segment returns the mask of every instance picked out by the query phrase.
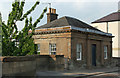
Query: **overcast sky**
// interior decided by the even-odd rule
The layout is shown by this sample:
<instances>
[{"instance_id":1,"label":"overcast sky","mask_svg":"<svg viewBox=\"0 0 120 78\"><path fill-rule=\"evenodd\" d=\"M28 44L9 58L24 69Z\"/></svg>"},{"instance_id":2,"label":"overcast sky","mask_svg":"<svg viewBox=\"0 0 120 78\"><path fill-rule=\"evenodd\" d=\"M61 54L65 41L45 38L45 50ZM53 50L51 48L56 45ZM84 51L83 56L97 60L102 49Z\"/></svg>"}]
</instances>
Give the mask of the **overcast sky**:
<instances>
[{"instance_id":1,"label":"overcast sky","mask_svg":"<svg viewBox=\"0 0 120 78\"><path fill-rule=\"evenodd\" d=\"M58 16L59 14L58 18L65 16L73 17L85 22L89 24L94 21L100 18L109 14L117 11L118 9L118 4L119 0L43 0L39 1L41 2L39 6L38 5L34 12L31 12L33 13L29 16L32 16L34 22L38 17L39 17L42 11L45 7L49 7L48 4L42 4L45 3L50 3L48 2L52 3L52 8L55 8L57 11ZM2 17L4 21L6 21L8 17L9 12L10 12L12 7L11 5L14 0L0 0L1 1L0 4L0 12L2 13ZM24 12L25 12L32 7L32 6L35 2L37 0L34 0L34 3L33 0L26 0L25 6L24 8ZM39 26L46 23L47 21L47 20L46 13L44 17L38 25ZM22 29L22 28L24 24L23 22L18 22L18 26L19 30Z\"/></svg>"}]
</instances>

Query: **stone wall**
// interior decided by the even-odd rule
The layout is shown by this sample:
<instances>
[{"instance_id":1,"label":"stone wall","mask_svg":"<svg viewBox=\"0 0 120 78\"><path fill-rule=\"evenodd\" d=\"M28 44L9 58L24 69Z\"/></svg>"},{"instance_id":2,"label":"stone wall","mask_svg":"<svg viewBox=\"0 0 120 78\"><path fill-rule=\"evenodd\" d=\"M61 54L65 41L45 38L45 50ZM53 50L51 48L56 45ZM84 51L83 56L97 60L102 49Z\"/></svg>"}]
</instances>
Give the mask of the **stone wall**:
<instances>
[{"instance_id":1,"label":"stone wall","mask_svg":"<svg viewBox=\"0 0 120 78\"><path fill-rule=\"evenodd\" d=\"M51 56L47 55L36 55L32 56L21 56L11 57L13 56L9 57L2 57L0 58L2 62L2 75L3 77L10 76L31 76L31 77L35 76L37 70L38 71L49 71L53 70L56 71L60 70L64 70L64 63L63 59L64 61L64 56L62 55Z\"/></svg>"},{"instance_id":2,"label":"stone wall","mask_svg":"<svg viewBox=\"0 0 120 78\"><path fill-rule=\"evenodd\" d=\"M65 69L67 69L90 68L102 67L106 66L106 64L110 65L112 57L112 37L110 36L102 35L94 33L84 32L79 31L75 30L63 31L59 31L53 32L53 30L58 30L54 28L49 28L51 29L44 29L36 30L37 33L33 36L34 40L35 45L36 44L40 44L40 56L41 54L43 55L50 54L50 48L49 44L54 43L56 44L56 55L62 55L60 54L64 55L65 59ZM76 46L78 43L82 45L82 60L77 60L76 55L77 57L76 51L77 47ZM108 59L104 59L104 46L106 46L108 47L107 58ZM92 50L93 45L95 45L96 49L95 54L95 56ZM48 31L50 32L45 32ZM63 28L62 30L64 30ZM94 65L93 63L94 61Z\"/></svg>"},{"instance_id":3,"label":"stone wall","mask_svg":"<svg viewBox=\"0 0 120 78\"><path fill-rule=\"evenodd\" d=\"M64 57L69 58L71 58L71 33L67 32L65 33L58 33L54 34L54 33L49 34L35 35L33 36L34 40L35 45L36 44L40 44L40 55L49 55L50 53L49 51L50 47L49 49L49 44L54 43L56 44L56 55L64 55Z\"/></svg>"},{"instance_id":4,"label":"stone wall","mask_svg":"<svg viewBox=\"0 0 120 78\"><path fill-rule=\"evenodd\" d=\"M111 66L116 66L120 68L120 57L113 57L111 60Z\"/></svg>"},{"instance_id":5,"label":"stone wall","mask_svg":"<svg viewBox=\"0 0 120 78\"><path fill-rule=\"evenodd\" d=\"M36 64L37 70L35 71L57 71L64 70L64 56L62 55L41 55L37 56L36 60Z\"/></svg>"},{"instance_id":6,"label":"stone wall","mask_svg":"<svg viewBox=\"0 0 120 78\"><path fill-rule=\"evenodd\" d=\"M70 69L85 68L83 67L92 68L97 67L108 66L105 64L109 64L110 65L112 57L112 39L111 37L101 36L103 35L91 34L93 33L89 34L78 32L72 32L71 35L72 33L71 38L72 36L71 41L71 55L72 59L70 61ZM82 45L82 60L76 60L76 46L78 43ZM93 66L92 63L92 45L95 44L96 46L96 66ZM104 58L104 46L107 45L108 47L108 52L107 57L109 58L105 59Z\"/></svg>"}]
</instances>

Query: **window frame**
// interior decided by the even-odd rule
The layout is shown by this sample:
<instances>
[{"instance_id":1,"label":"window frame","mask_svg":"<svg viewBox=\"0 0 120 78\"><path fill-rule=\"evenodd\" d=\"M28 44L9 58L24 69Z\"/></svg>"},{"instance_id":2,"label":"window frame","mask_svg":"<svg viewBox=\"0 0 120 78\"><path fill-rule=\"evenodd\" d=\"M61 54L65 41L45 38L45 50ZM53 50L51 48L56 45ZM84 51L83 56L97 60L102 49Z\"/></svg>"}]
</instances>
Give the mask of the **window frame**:
<instances>
[{"instance_id":1,"label":"window frame","mask_svg":"<svg viewBox=\"0 0 120 78\"><path fill-rule=\"evenodd\" d=\"M106 45L104 45L104 59L108 59L108 46Z\"/></svg>"},{"instance_id":2,"label":"window frame","mask_svg":"<svg viewBox=\"0 0 120 78\"><path fill-rule=\"evenodd\" d=\"M80 43L78 43L76 47L76 59L78 60L82 60L82 44ZM78 59L78 55L79 53L79 57Z\"/></svg>"},{"instance_id":3,"label":"window frame","mask_svg":"<svg viewBox=\"0 0 120 78\"><path fill-rule=\"evenodd\" d=\"M56 43L51 43L49 44L49 51L50 51L50 55L56 55ZM53 53L53 54L52 53ZM55 54L54 53L55 53Z\"/></svg>"},{"instance_id":4,"label":"window frame","mask_svg":"<svg viewBox=\"0 0 120 78\"><path fill-rule=\"evenodd\" d=\"M37 53L40 53L40 44L37 44ZM39 45L39 46L38 47L38 45ZM39 49L38 50L38 48L39 48Z\"/></svg>"}]
</instances>

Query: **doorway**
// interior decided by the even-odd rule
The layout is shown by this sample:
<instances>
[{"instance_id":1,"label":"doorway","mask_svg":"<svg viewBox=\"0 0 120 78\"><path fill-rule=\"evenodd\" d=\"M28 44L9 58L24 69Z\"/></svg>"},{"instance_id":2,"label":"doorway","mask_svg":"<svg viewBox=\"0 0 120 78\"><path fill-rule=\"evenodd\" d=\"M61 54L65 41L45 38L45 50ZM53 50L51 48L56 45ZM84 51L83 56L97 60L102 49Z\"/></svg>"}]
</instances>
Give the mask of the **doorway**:
<instances>
[{"instance_id":1,"label":"doorway","mask_svg":"<svg viewBox=\"0 0 120 78\"><path fill-rule=\"evenodd\" d=\"M96 44L92 44L92 66L96 66Z\"/></svg>"}]
</instances>

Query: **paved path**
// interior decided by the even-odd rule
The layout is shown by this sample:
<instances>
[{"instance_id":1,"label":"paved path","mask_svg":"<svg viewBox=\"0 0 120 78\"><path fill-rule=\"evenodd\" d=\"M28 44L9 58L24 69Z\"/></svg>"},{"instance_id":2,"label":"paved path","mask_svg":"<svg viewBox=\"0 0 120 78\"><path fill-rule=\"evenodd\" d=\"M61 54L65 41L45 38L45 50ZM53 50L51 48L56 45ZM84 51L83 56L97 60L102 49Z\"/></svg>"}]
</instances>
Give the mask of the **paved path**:
<instances>
[{"instance_id":1,"label":"paved path","mask_svg":"<svg viewBox=\"0 0 120 78\"><path fill-rule=\"evenodd\" d=\"M89 76L91 76L91 78L96 78L92 76L94 75L98 76L98 75L107 73L116 72L118 71L118 67L113 67L115 68L103 68L95 69L91 69L87 70L89 69L74 70L58 71L37 71L36 75L39 77L37 78L42 77L40 78L44 77L48 78L47 77L51 78L49 77L54 78L52 77L56 78L60 77L65 78L81 78Z\"/></svg>"},{"instance_id":2,"label":"paved path","mask_svg":"<svg viewBox=\"0 0 120 78\"><path fill-rule=\"evenodd\" d=\"M115 73L107 73L96 75L90 76L87 78L120 78L120 74L117 72L113 72Z\"/></svg>"}]
</instances>

